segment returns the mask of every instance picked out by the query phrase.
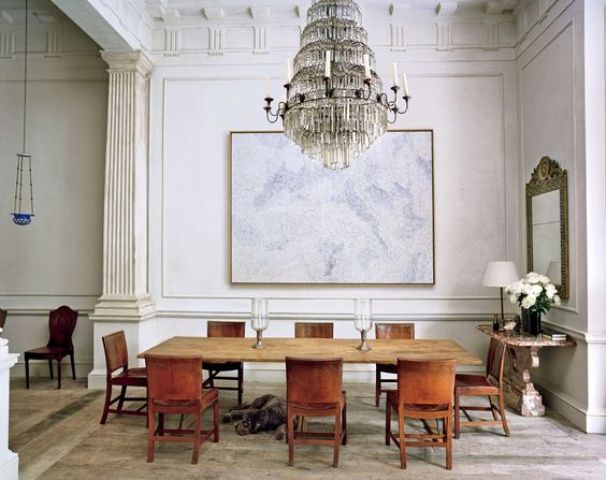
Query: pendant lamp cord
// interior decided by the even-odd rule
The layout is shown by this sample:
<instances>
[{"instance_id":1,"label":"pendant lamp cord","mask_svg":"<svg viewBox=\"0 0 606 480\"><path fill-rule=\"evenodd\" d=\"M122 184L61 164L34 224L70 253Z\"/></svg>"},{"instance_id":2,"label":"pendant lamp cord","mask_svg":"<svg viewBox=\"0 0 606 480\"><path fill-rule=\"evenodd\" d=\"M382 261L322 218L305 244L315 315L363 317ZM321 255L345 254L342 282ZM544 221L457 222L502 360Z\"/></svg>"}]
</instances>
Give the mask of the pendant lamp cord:
<instances>
[{"instance_id":1,"label":"pendant lamp cord","mask_svg":"<svg viewBox=\"0 0 606 480\"><path fill-rule=\"evenodd\" d=\"M27 115L26 111L27 105L27 86L28 64L28 0L25 0L25 40L24 63L24 76L23 109L23 132L22 153L27 153L25 152L26 144L26 119Z\"/></svg>"}]
</instances>

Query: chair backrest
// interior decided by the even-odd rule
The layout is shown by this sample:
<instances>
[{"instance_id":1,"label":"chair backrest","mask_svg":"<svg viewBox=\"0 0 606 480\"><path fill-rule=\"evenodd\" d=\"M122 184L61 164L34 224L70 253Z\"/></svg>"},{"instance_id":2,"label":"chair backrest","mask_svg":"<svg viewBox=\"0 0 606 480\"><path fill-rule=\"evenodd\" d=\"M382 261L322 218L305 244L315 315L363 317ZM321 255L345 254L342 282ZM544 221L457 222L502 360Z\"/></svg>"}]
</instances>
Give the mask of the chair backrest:
<instances>
[{"instance_id":1,"label":"chair backrest","mask_svg":"<svg viewBox=\"0 0 606 480\"><path fill-rule=\"evenodd\" d=\"M421 360L407 360L398 358L397 368L398 372L398 394L400 404L425 405L452 405L455 379L456 363L455 359L425 361Z\"/></svg>"},{"instance_id":2,"label":"chair backrest","mask_svg":"<svg viewBox=\"0 0 606 480\"><path fill-rule=\"evenodd\" d=\"M227 322L217 321L207 321L207 337L245 337L245 322L241 322L231 321Z\"/></svg>"},{"instance_id":3,"label":"chair backrest","mask_svg":"<svg viewBox=\"0 0 606 480\"><path fill-rule=\"evenodd\" d=\"M375 331L376 339L404 339L406 340L415 338L415 330L414 323L375 323Z\"/></svg>"},{"instance_id":4,"label":"chair backrest","mask_svg":"<svg viewBox=\"0 0 606 480\"><path fill-rule=\"evenodd\" d=\"M343 363L343 358L310 359L291 357L286 356L287 398L289 403L306 404L336 404L341 400Z\"/></svg>"},{"instance_id":5,"label":"chair backrest","mask_svg":"<svg viewBox=\"0 0 606 480\"><path fill-rule=\"evenodd\" d=\"M128 367L128 351L124 331L119 331L102 337L103 346L106 360L107 371L108 377L115 371L121 368L126 370Z\"/></svg>"},{"instance_id":6,"label":"chair backrest","mask_svg":"<svg viewBox=\"0 0 606 480\"><path fill-rule=\"evenodd\" d=\"M5 323L7 315L7 311L3 309L0 308L0 328L4 328Z\"/></svg>"},{"instance_id":7,"label":"chair backrest","mask_svg":"<svg viewBox=\"0 0 606 480\"><path fill-rule=\"evenodd\" d=\"M197 355L191 356L167 356L146 354L145 359L147 375L149 401L157 402L190 401L200 399L202 391L202 357Z\"/></svg>"},{"instance_id":8,"label":"chair backrest","mask_svg":"<svg viewBox=\"0 0 606 480\"><path fill-rule=\"evenodd\" d=\"M50 337L47 346L50 347L58 347L73 348L72 335L76 326L78 316L78 312L64 305L54 310L50 311L49 316L49 325Z\"/></svg>"},{"instance_id":9,"label":"chair backrest","mask_svg":"<svg viewBox=\"0 0 606 480\"><path fill-rule=\"evenodd\" d=\"M491 337L487 359L487 379L496 386L502 387L506 346L505 344Z\"/></svg>"},{"instance_id":10,"label":"chair backrest","mask_svg":"<svg viewBox=\"0 0 606 480\"><path fill-rule=\"evenodd\" d=\"M333 323L324 322L318 323L295 322L295 338L333 338Z\"/></svg>"}]
</instances>

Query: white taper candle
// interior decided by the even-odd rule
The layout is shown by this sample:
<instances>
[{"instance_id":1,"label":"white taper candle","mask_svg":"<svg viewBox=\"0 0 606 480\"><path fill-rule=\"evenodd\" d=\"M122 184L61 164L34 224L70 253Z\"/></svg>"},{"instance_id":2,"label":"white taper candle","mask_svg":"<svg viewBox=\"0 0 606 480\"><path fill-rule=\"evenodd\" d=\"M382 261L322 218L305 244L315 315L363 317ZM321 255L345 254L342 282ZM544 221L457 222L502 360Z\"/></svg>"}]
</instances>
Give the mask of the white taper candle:
<instances>
[{"instance_id":1,"label":"white taper candle","mask_svg":"<svg viewBox=\"0 0 606 480\"><path fill-rule=\"evenodd\" d=\"M325 77L327 78L331 77L331 56L332 53L330 50L326 51L325 68Z\"/></svg>"},{"instance_id":2,"label":"white taper candle","mask_svg":"<svg viewBox=\"0 0 606 480\"><path fill-rule=\"evenodd\" d=\"M393 65L393 85L395 86L399 86L399 80L397 63L394 62Z\"/></svg>"},{"instance_id":3,"label":"white taper candle","mask_svg":"<svg viewBox=\"0 0 606 480\"><path fill-rule=\"evenodd\" d=\"M409 90L408 86L406 73L405 72L402 76L403 82L403 94L404 96L408 96L409 94Z\"/></svg>"},{"instance_id":4,"label":"white taper candle","mask_svg":"<svg viewBox=\"0 0 606 480\"><path fill-rule=\"evenodd\" d=\"M292 71L293 67L292 60L293 59L289 58L287 60L287 75L286 82L288 85L291 81L292 79Z\"/></svg>"}]
</instances>

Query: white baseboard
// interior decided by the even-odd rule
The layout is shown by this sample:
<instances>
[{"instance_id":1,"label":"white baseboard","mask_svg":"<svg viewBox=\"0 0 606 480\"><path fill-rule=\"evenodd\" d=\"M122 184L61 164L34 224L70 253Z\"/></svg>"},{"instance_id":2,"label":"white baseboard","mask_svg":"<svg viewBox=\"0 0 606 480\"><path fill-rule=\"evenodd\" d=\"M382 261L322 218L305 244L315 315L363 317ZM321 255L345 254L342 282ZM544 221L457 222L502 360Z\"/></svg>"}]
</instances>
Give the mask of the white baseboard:
<instances>
[{"instance_id":1,"label":"white baseboard","mask_svg":"<svg viewBox=\"0 0 606 480\"><path fill-rule=\"evenodd\" d=\"M18 480L19 459L17 454L14 453L7 449L0 457L0 479L5 480Z\"/></svg>"}]
</instances>

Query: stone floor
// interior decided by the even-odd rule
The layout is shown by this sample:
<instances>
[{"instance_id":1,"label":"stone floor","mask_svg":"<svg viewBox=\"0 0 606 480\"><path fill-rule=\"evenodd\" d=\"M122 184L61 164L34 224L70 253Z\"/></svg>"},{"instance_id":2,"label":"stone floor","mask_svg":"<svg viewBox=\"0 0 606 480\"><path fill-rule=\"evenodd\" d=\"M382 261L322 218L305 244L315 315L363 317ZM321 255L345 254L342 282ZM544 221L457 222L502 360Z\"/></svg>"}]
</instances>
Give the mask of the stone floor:
<instances>
[{"instance_id":1,"label":"stone floor","mask_svg":"<svg viewBox=\"0 0 606 480\"><path fill-rule=\"evenodd\" d=\"M408 449L408 470L400 470L397 448L384 446L384 403L379 410L373 406L373 385L347 384L348 402L349 444L342 448L339 468L331 468L331 447L301 446L295 450L295 467L287 466L287 446L268 433L242 437L236 435L232 425L221 425L221 442L203 444L198 465L190 465L191 448L187 445L174 444L158 446L154 464L146 464L146 427L142 417L111 416L106 426L99 425L103 392L87 391L83 383L66 380L62 391L56 391L51 380L35 379L30 390L25 390L23 380L13 380L11 391L10 447L20 455L21 480L152 479L309 479L381 479L392 477L456 479L469 478L563 479L606 479L606 436L586 435L552 412L543 418L525 418L509 413L512 436L506 439L497 429L468 429L454 444L454 469L450 472L444 469L443 449ZM254 383L245 385L245 400L266 393L284 394L282 384ZM221 392L221 402L224 409L234 405L236 397L230 392Z\"/></svg>"}]
</instances>

